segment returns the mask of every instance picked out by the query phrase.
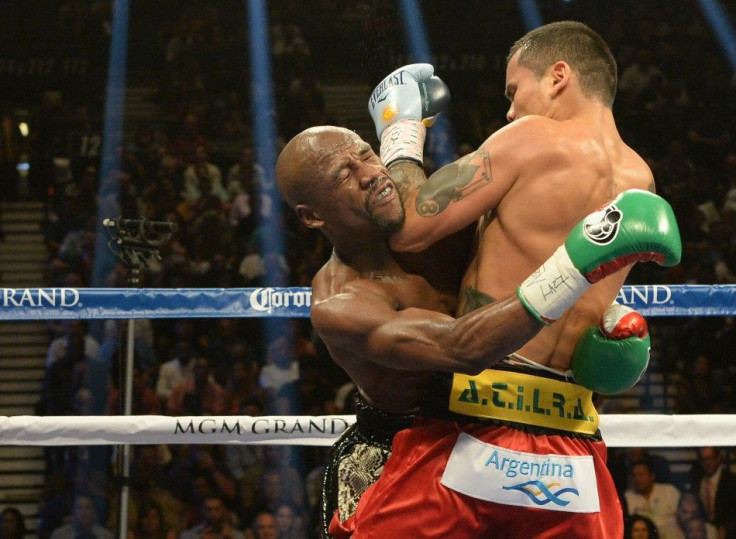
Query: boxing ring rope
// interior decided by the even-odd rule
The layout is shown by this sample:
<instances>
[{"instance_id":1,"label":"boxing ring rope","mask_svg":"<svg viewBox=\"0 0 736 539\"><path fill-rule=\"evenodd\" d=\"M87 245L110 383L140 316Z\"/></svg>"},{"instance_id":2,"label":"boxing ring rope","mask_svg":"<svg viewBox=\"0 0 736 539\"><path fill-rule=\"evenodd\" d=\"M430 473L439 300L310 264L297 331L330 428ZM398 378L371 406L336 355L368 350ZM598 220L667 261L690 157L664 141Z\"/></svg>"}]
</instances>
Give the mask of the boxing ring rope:
<instances>
[{"instance_id":1,"label":"boxing ring rope","mask_svg":"<svg viewBox=\"0 0 736 539\"><path fill-rule=\"evenodd\" d=\"M331 445L356 418L352 415L328 415L324 416L209 416L187 417L153 416L24 416L0 417L0 445L35 445L194 444L258 444ZM269 317L308 317L311 300L311 288L267 288L195 289L96 289L92 288L0 289L0 320L11 321L61 319L206 318ZM705 445L736 446L736 414L669 415L665 414L600 414L600 431L609 447L692 447ZM736 316L736 285L639 285L622 287L617 300L641 312L645 316Z\"/></svg>"}]
</instances>

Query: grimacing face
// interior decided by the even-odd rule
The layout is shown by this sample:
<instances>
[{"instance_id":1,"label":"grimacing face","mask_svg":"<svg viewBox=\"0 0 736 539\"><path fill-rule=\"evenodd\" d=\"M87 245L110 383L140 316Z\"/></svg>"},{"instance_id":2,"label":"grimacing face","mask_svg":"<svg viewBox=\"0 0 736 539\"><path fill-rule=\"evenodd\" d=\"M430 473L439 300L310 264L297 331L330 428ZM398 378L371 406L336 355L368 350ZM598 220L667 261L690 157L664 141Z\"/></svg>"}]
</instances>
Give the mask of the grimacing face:
<instances>
[{"instance_id":1,"label":"grimacing face","mask_svg":"<svg viewBox=\"0 0 736 539\"><path fill-rule=\"evenodd\" d=\"M389 234L399 229L404 221L404 210L398 192L384 165L369 145L354 133L347 131L338 131L325 134L319 144L322 149L316 161L316 171L321 177L320 197L325 200L319 202L322 214L326 216L326 221L333 217L334 225L352 229L352 225L363 226L367 219L378 232Z\"/></svg>"}]
</instances>

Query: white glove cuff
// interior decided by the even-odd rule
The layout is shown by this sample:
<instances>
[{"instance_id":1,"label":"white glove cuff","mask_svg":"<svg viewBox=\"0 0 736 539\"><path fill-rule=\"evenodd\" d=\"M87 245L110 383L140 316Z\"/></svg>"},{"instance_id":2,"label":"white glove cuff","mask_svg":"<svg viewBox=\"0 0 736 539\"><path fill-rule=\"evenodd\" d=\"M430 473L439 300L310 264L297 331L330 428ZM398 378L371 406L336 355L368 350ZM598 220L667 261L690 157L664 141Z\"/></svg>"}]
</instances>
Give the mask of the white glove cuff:
<instances>
[{"instance_id":1,"label":"white glove cuff","mask_svg":"<svg viewBox=\"0 0 736 539\"><path fill-rule=\"evenodd\" d=\"M387 127L383 132L381 138L380 155L381 159L386 167L398 160L411 160L423 167L423 151L426 134L426 126L419 120L403 119Z\"/></svg>"},{"instance_id":2,"label":"white glove cuff","mask_svg":"<svg viewBox=\"0 0 736 539\"><path fill-rule=\"evenodd\" d=\"M550 324L555 321L583 295L592 285L573 264L563 244L555 252L551 257L521 284L517 290L517 294L523 304L537 319L546 324Z\"/></svg>"}]
</instances>

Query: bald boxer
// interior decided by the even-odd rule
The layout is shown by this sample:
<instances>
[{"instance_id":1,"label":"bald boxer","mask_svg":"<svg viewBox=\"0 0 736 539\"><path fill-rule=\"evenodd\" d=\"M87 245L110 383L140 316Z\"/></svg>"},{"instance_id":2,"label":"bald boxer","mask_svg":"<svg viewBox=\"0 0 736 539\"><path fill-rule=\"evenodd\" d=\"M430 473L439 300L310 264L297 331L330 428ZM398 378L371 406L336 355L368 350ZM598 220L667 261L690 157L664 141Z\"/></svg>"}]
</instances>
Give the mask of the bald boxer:
<instances>
[{"instance_id":1,"label":"bald boxer","mask_svg":"<svg viewBox=\"0 0 736 539\"><path fill-rule=\"evenodd\" d=\"M412 270L412 264L394 255L388 245L388 236L403 226L404 205L385 166L367 143L350 130L329 126L307 129L289 141L277 160L276 172L278 188L305 226L321 230L333 244L333 255L312 281L313 299L310 320L336 362L350 375L360 392L356 425L333 447L332 468L328 470L326 502L340 505L343 512L335 511L332 533L349 533L352 512L365 487L371 483L388 455L395 432L414 424L414 413L447 414L445 395L431 392L432 372L476 374L518 348L544 325L516 292L456 320L451 315L456 297ZM557 269L557 277L567 284L563 293L532 307L547 312L550 302L563 311L591 287L587 275L621 270L620 257L651 259L653 255L660 263L673 264L678 257L679 239L672 236L674 220L668 205L656 195L639 193L608 206L629 208L620 222L621 232L611 244L597 244L586 239L584 221L567 239L561 248L566 254L569 266ZM653 209L641 212L642 202ZM335 482L337 493L330 489L330 480ZM544 404L554 395L544 394Z\"/></svg>"},{"instance_id":2,"label":"bald boxer","mask_svg":"<svg viewBox=\"0 0 736 539\"><path fill-rule=\"evenodd\" d=\"M562 22L543 26L526 34L513 45L507 57L506 92L511 104L506 118L512 123L490 136L476 151L441 169L425 180L421 164L425 114L405 115L407 94L370 99L369 106L381 143L381 155L406 199L405 225L390 237L390 246L397 251L422 251L454 230L478 222L477 249L462 282L459 313L472 313L516 292L545 329L491 368L477 375L455 374L447 380L447 408L463 419L453 423L424 417L395 437L392 454L379 480L363 495L353 520L354 536L468 537L553 537L620 538L623 533L622 513L615 487L605 464L606 450L599 433L591 392L615 393L633 385L646 367L649 355L646 325L641 317L613 303L630 267L595 283L565 312L534 307L550 289L537 287L541 273L534 269L558 259L556 249L582 217L622 193L655 191L650 167L620 138L612 112L617 77L615 61L605 41L582 23ZM609 241L623 212L608 211L589 232L601 242ZM405 66L417 84L431 76L431 67ZM540 404L543 394L555 395L546 405Z\"/></svg>"}]
</instances>

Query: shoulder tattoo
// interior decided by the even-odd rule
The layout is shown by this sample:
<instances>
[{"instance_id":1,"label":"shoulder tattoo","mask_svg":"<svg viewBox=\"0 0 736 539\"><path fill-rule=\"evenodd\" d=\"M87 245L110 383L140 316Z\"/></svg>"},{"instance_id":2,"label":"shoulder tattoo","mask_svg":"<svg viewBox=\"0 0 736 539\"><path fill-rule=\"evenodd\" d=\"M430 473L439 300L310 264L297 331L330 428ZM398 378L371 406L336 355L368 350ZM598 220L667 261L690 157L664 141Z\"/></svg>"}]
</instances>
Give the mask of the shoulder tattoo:
<instances>
[{"instance_id":1,"label":"shoulder tattoo","mask_svg":"<svg viewBox=\"0 0 736 539\"><path fill-rule=\"evenodd\" d=\"M487 151L481 147L477 152L441 168L431 176L419 189L416 201L416 211L421 216L431 216L442 212L453 202L457 202L492 181L490 157Z\"/></svg>"}]
</instances>

